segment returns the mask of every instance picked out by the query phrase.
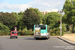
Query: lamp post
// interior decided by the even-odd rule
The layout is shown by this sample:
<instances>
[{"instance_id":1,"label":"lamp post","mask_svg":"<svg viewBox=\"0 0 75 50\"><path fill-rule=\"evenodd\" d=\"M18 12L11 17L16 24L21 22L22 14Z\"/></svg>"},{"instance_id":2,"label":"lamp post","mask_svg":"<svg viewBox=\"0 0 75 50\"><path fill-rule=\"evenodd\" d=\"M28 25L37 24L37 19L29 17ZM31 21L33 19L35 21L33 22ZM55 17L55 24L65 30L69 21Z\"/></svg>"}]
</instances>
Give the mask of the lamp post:
<instances>
[{"instance_id":1,"label":"lamp post","mask_svg":"<svg viewBox=\"0 0 75 50\"><path fill-rule=\"evenodd\" d=\"M60 38L62 35L62 16L64 15L64 11L60 10L59 9L58 13L61 14L60 21Z\"/></svg>"}]
</instances>

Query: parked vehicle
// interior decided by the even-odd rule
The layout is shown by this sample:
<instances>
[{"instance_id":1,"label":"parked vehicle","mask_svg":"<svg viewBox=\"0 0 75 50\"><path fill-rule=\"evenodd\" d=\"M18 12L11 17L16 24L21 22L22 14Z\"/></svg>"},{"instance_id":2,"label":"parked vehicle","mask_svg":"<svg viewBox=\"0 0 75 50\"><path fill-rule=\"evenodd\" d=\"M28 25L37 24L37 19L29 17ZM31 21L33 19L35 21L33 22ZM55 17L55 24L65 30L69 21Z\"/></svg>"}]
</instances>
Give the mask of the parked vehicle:
<instances>
[{"instance_id":1,"label":"parked vehicle","mask_svg":"<svg viewBox=\"0 0 75 50\"><path fill-rule=\"evenodd\" d=\"M34 37L35 39L40 38L48 38L46 39L50 38L50 31L49 33L50 29L47 25L34 25Z\"/></svg>"},{"instance_id":2,"label":"parked vehicle","mask_svg":"<svg viewBox=\"0 0 75 50\"><path fill-rule=\"evenodd\" d=\"M15 31L11 31L10 38L10 39L14 37L17 38L18 38L18 32L14 30Z\"/></svg>"}]
</instances>

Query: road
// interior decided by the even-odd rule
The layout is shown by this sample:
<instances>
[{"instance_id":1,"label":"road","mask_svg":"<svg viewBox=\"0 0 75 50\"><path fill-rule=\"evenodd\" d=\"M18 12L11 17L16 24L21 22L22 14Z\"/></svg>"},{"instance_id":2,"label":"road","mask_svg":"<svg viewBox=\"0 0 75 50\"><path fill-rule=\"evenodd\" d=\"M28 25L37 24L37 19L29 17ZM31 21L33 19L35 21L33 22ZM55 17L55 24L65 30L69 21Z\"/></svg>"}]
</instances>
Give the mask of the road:
<instances>
[{"instance_id":1,"label":"road","mask_svg":"<svg viewBox=\"0 0 75 50\"><path fill-rule=\"evenodd\" d=\"M75 46L72 45L65 42L61 40L56 37L50 37L50 39L46 40L48 39L43 39L39 40L41 39L35 40L34 37L28 37L30 36L26 37L20 37L17 39L13 38L13 39L8 38L10 37L0 37L0 50L75 50Z\"/></svg>"}]
</instances>

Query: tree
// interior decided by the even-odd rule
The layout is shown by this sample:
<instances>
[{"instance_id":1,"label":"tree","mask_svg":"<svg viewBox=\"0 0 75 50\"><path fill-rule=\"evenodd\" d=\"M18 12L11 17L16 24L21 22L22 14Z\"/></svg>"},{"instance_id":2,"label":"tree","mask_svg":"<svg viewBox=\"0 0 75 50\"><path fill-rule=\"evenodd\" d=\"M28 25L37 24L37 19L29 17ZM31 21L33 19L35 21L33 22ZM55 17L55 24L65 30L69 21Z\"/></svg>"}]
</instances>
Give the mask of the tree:
<instances>
[{"instance_id":1,"label":"tree","mask_svg":"<svg viewBox=\"0 0 75 50\"><path fill-rule=\"evenodd\" d=\"M15 26L16 22L16 17L11 13L2 13L0 16L0 22L7 26L11 29Z\"/></svg>"},{"instance_id":2,"label":"tree","mask_svg":"<svg viewBox=\"0 0 75 50\"><path fill-rule=\"evenodd\" d=\"M32 10L33 10L35 14L37 14L40 18L40 22L41 20L40 24L42 24L42 21L44 14L41 12L36 8L28 8Z\"/></svg>"},{"instance_id":3,"label":"tree","mask_svg":"<svg viewBox=\"0 0 75 50\"><path fill-rule=\"evenodd\" d=\"M34 11L30 9L26 9L26 11L24 13L23 19L22 20L23 22L27 27L29 29L33 28L33 25L38 24L40 24L40 18Z\"/></svg>"},{"instance_id":4,"label":"tree","mask_svg":"<svg viewBox=\"0 0 75 50\"><path fill-rule=\"evenodd\" d=\"M15 12L11 12L15 15L13 16L16 16L17 20L16 18L16 24L17 30L21 30L25 28L25 26L22 20L23 18L24 12L21 11L17 13Z\"/></svg>"},{"instance_id":5,"label":"tree","mask_svg":"<svg viewBox=\"0 0 75 50\"><path fill-rule=\"evenodd\" d=\"M65 13L65 14L63 18L64 23L68 24L69 25L73 24L73 31L71 32L74 32L75 20L75 0L71 0L70 2L70 0L66 0L64 6L63 5L63 9Z\"/></svg>"},{"instance_id":6,"label":"tree","mask_svg":"<svg viewBox=\"0 0 75 50\"><path fill-rule=\"evenodd\" d=\"M22 11L18 13L19 20L18 23L19 30L21 30L25 28L25 26L22 20L24 15L24 11L23 13Z\"/></svg>"},{"instance_id":7,"label":"tree","mask_svg":"<svg viewBox=\"0 0 75 50\"><path fill-rule=\"evenodd\" d=\"M60 14L59 14L56 12L52 12L48 13L45 15L43 23L49 25L51 27L49 28L54 28L59 27Z\"/></svg>"},{"instance_id":8,"label":"tree","mask_svg":"<svg viewBox=\"0 0 75 50\"><path fill-rule=\"evenodd\" d=\"M4 26L1 22L0 25L0 35L3 33L5 33L5 35L9 33L10 30L9 29L5 24Z\"/></svg>"},{"instance_id":9,"label":"tree","mask_svg":"<svg viewBox=\"0 0 75 50\"><path fill-rule=\"evenodd\" d=\"M46 24L46 20L49 14L50 13L46 13L43 18L42 20L44 21L41 23Z\"/></svg>"}]
</instances>

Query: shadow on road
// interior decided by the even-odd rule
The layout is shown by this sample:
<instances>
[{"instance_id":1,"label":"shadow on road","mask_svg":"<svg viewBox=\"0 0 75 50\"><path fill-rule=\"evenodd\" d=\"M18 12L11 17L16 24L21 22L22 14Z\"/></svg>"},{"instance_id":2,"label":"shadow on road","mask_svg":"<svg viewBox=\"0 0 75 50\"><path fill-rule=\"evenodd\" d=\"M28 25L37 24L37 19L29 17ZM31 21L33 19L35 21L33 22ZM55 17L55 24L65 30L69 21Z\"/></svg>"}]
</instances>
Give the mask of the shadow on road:
<instances>
[{"instance_id":1,"label":"shadow on road","mask_svg":"<svg viewBox=\"0 0 75 50\"><path fill-rule=\"evenodd\" d=\"M24 37L16 38L15 37L11 38L12 39L16 39L23 40L49 40L45 38L38 38L36 39L32 37ZM5 38L7 39L11 39L10 38L10 37Z\"/></svg>"},{"instance_id":2,"label":"shadow on road","mask_svg":"<svg viewBox=\"0 0 75 50\"><path fill-rule=\"evenodd\" d=\"M12 39L19 39L17 38L13 38L15 37L11 38ZM9 38L11 37L7 38L5 39L11 39Z\"/></svg>"},{"instance_id":3,"label":"shadow on road","mask_svg":"<svg viewBox=\"0 0 75 50\"><path fill-rule=\"evenodd\" d=\"M33 38L25 38L27 39L23 39L26 40L36 40Z\"/></svg>"},{"instance_id":4,"label":"shadow on road","mask_svg":"<svg viewBox=\"0 0 75 50\"><path fill-rule=\"evenodd\" d=\"M75 46L75 44L69 42L65 40L58 37L57 38L71 45Z\"/></svg>"},{"instance_id":5,"label":"shadow on road","mask_svg":"<svg viewBox=\"0 0 75 50\"><path fill-rule=\"evenodd\" d=\"M36 38L38 39L32 38L27 38L23 40L48 40L44 38Z\"/></svg>"},{"instance_id":6,"label":"shadow on road","mask_svg":"<svg viewBox=\"0 0 75 50\"><path fill-rule=\"evenodd\" d=\"M38 38L35 40L47 40L49 39L43 38Z\"/></svg>"}]
</instances>

